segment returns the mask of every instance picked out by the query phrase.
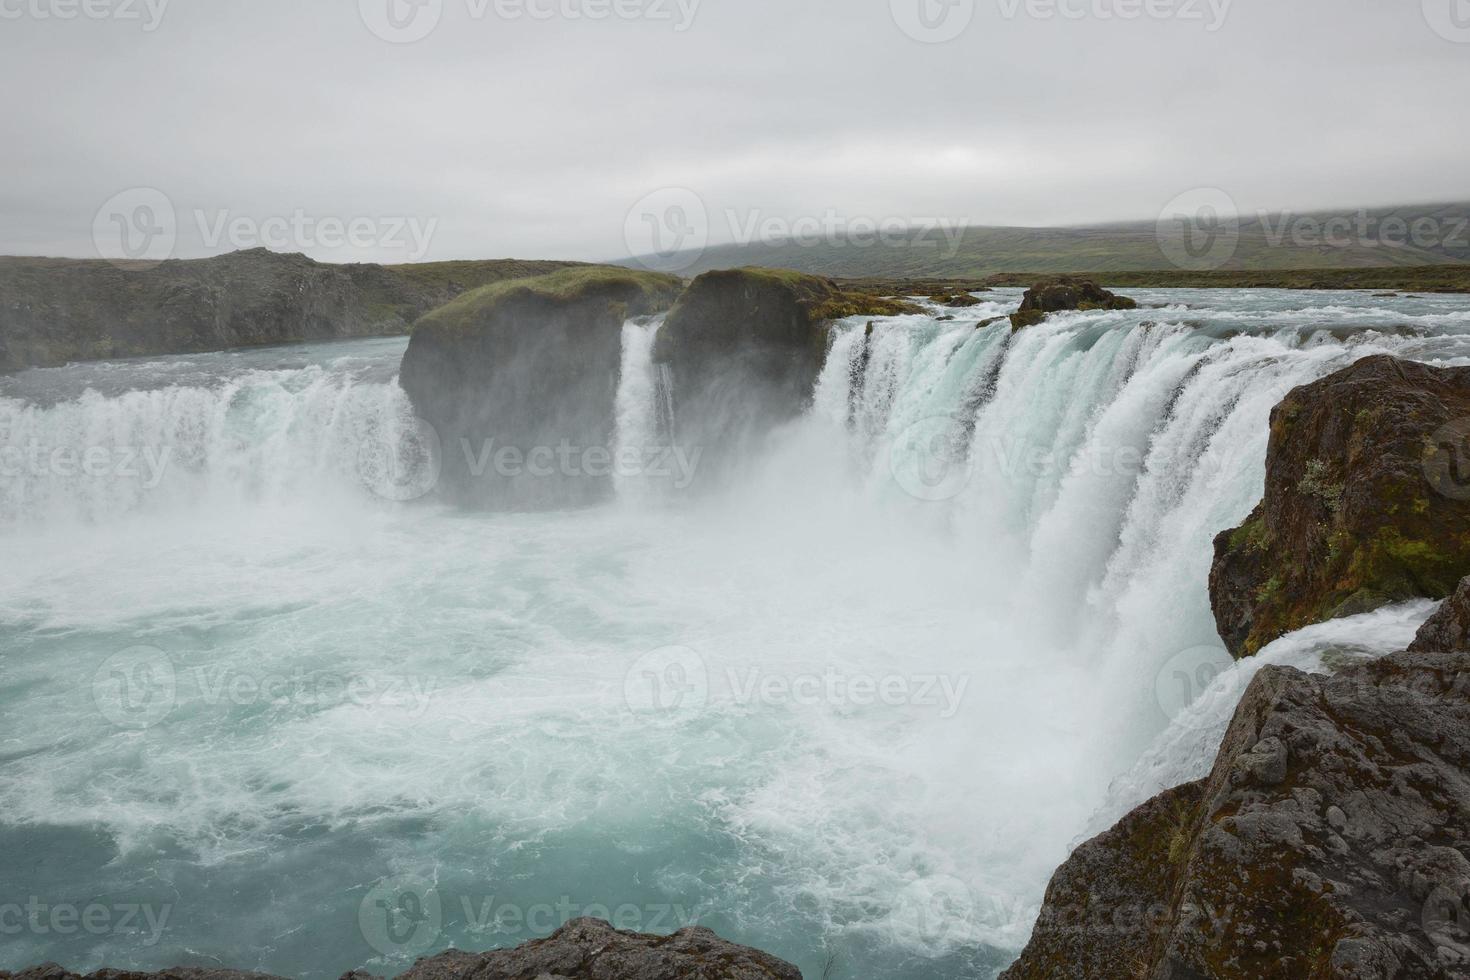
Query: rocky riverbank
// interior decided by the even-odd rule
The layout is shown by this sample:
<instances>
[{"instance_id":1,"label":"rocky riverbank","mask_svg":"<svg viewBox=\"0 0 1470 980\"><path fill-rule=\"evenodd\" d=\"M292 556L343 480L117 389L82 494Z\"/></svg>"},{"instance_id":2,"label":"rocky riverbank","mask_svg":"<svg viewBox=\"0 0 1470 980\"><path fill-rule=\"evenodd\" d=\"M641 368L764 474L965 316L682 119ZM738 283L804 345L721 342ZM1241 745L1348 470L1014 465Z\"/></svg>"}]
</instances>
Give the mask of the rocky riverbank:
<instances>
[{"instance_id":1,"label":"rocky riverbank","mask_svg":"<svg viewBox=\"0 0 1470 980\"><path fill-rule=\"evenodd\" d=\"M322 264L301 255L254 249L203 260L172 260L154 266L97 260L0 257L0 372L59 365L72 361L209 351L239 347L402 334L422 315L472 288L509 278L544 274L574 263L509 260L446 262L397 266Z\"/></svg>"},{"instance_id":2,"label":"rocky riverbank","mask_svg":"<svg viewBox=\"0 0 1470 980\"><path fill-rule=\"evenodd\" d=\"M801 972L791 964L757 950L727 942L706 928L687 928L665 937L616 930L602 920L577 918L544 939L531 941L511 949L475 953L453 950L421 960L396 980L801 980ZM217 969L181 968L149 973L100 969L84 978L52 963L14 973L0 972L0 980L282 980L268 975ZM356 971L345 974L342 980L378 980L370 973Z\"/></svg>"},{"instance_id":3,"label":"rocky riverbank","mask_svg":"<svg viewBox=\"0 0 1470 980\"><path fill-rule=\"evenodd\" d=\"M1410 598L1449 596L1406 652L1318 677L1271 665L1258 673L1234 715L1209 777L1160 794L1075 851L1053 877L1032 941L1004 977L1173 980L1332 977L1384 980L1470 976L1470 577L1470 500L1460 472L1470 408L1470 372L1372 356L1288 395L1273 413L1265 498L1244 525L1219 536L1210 589L1221 634L1238 656L1251 655L1272 639L1310 624Z\"/></svg>"},{"instance_id":4,"label":"rocky riverbank","mask_svg":"<svg viewBox=\"0 0 1470 980\"><path fill-rule=\"evenodd\" d=\"M1264 668L1244 694L1209 778L1171 790L1140 806L1106 833L1080 846L1054 876L1033 938L1005 980L1144 978L1154 980L1342 977L1381 980L1466 976L1470 966L1470 686L1470 654L1463 652L1402 653L1323 677L1277 667Z\"/></svg>"}]
</instances>

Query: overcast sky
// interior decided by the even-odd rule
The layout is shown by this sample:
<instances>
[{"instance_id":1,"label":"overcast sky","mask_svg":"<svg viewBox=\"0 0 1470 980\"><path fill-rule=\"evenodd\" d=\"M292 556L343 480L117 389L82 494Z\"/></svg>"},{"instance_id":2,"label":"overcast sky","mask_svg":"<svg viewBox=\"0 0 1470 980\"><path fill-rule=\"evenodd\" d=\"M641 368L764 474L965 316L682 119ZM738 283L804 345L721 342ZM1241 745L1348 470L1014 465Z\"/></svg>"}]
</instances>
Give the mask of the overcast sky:
<instances>
[{"instance_id":1,"label":"overcast sky","mask_svg":"<svg viewBox=\"0 0 1470 980\"><path fill-rule=\"evenodd\" d=\"M1172 199L1195 188L1221 188L1243 210L1470 199L1470 0L122 0L0 0L0 143L2 154L0 253L86 256L123 250L120 235L170 231L131 241L186 258L264 242L328 261L517 257L614 258L668 230L689 226L719 243L760 221L814 218L841 226L861 219L1033 225L1155 218Z\"/></svg>"}]
</instances>

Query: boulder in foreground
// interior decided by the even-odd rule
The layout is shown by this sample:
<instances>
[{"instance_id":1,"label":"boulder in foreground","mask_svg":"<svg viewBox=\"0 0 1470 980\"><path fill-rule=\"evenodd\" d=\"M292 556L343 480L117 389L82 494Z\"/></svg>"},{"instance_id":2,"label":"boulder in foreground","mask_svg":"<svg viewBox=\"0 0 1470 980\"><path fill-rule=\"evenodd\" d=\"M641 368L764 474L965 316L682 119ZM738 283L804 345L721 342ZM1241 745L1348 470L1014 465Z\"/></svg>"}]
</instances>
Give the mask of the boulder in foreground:
<instances>
[{"instance_id":1,"label":"boulder in foreground","mask_svg":"<svg viewBox=\"0 0 1470 980\"><path fill-rule=\"evenodd\" d=\"M1404 653L1346 669L1333 677L1310 676L1290 668L1265 667L1246 690L1208 779L1163 793L1122 819L1113 829L1079 847L1053 878L1032 940L1004 980L1148 980L1350 978L1357 980L1426 980L1470 975L1470 675L1470 654Z\"/></svg>"},{"instance_id":2,"label":"boulder in foreground","mask_svg":"<svg viewBox=\"0 0 1470 980\"><path fill-rule=\"evenodd\" d=\"M1049 313L1071 310L1081 311L1094 310L1127 310L1137 308L1137 303L1129 298L1116 295L1091 281L1069 277L1060 277L1035 284L1026 291L1017 312L1010 317L1014 330L1041 323Z\"/></svg>"},{"instance_id":3,"label":"boulder in foreground","mask_svg":"<svg viewBox=\"0 0 1470 980\"><path fill-rule=\"evenodd\" d=\"M528 942L514 948L481 953L453 950L420 960L397 980L803 980L799 969L759 950L728 943L706 928L686 928L666 937L617 930L602 920L583 918L570 921L547 938ZM264 975L223 970L180 968L151 973L102 970L84 978L51 963L12 974L0 970L0 980L280 980ZM370 975L359 970L345 975L341 980L377 980Z\"/></svg>"},{"instance_id":4,"label":"boulder in foreground","mask_svg":"<svg viewBox=\"0 0 1470 980\"><path fill-rule=\"evenodd\" d=\"M542 977L560 977L569 980L801 980L801 973L794 966L767 954L724 941L707 928L685 928L667 937L617 931L604 921L584 918L569 922L547 939L529 942L514 949L475 954L453 951L420 961L398 980L535 980Z\"/></svg>"},{"instance_id":5,"label":"boulder in foreground","mask_svg":"<svg viewBox=\"0 0 1470 980\"><path fill-rule=\"evenodd\" d=\"M1444 599L1470 571L1470 471L1461 472L1470 424L1470 368L1439 368L1382 355L1366 358L1318 381L1293 390L1272 412L1264 498L1241 526L1217 536L1209 590L1220 635L1235 656L1252 655L1270 641L1304 626L1414 598Z\"/></svg>"}]
</instances>

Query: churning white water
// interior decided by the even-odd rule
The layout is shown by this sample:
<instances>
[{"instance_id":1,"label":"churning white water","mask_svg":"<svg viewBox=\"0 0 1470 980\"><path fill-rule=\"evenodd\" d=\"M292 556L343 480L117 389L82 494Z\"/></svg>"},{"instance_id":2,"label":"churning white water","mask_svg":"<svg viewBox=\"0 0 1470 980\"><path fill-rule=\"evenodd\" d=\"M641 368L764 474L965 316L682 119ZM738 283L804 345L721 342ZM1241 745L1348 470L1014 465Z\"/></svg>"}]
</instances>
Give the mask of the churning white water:
<instances>
[{"instance_id":1,"label":"churning white water","mask_svg":"<svg viewBox=\"0 0 1470 980\"><path fill-rule=\"evenodd\" d=\"M468 514L415 498L423 434L394 378L402 340L33 370L0 384L0 881L47 904L151 909L127 928L7 937L0 969L53 959L75 968L210 962L310 978L396 970L427 950L516 944L581 913L656 932L696 921L796 962L812 977L956 978L991 975L1024 944L1049 875L1074 842L1164 786L1201 774L1247 677L1267 661L1311 668L1400 648L1430 608L1423 602L1300 632L1236 667L1215 638L1205 590L1213 534L1240 521L1261 493L1269 409L1290 389L1377 351L1430 361L1470 361L1470 316L1461 297L1378 299L1347 293L1136 291L1141 311L1063 315L1018 333L976 322L1015 308L1011 290L974 309L839 324L810 409L719 494L687 496L621 477L615 505L561 514ZM669 431L668 387L651 363L657 321L626 325L616 448L655 446Z\"/></svg>"}]
</instances>

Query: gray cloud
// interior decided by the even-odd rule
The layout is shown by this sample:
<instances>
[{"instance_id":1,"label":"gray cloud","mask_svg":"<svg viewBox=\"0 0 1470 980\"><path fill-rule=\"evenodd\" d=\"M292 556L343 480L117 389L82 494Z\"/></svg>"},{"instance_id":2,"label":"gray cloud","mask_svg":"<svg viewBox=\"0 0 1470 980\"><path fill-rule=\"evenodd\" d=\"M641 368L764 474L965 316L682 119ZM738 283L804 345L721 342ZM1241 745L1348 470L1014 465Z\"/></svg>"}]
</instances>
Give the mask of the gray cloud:
<instances>
[{"instance_id":1,"label":"gray cloud","mask_svg":"<svg viewBox=\"0 0 1470 980\"><path fill-rule=\"evenodd\" d=\"M158 188L175 208L179 256L211 254L264 237L327 261L503 256L605 258L624 254L628 209L651 190L682 186L698 193L720 241L728 209L787 219L828 212L879 219L940 216L980 224L1051 224L1151 218L1179 192L1204 185L1224 188L1244 210L1463 199L1470 137L1462 123L1470 72L1470 36L1458 39L1454 0L1344 3L1334 0L1066 0L1046 19L1047 0L688 0L586 0L388 0L170 0L152 31L146 0L0 0L0 130L7 148L0 192L0 253L92 255L97 208L129 187ZM901 30L922 1L942 34L972 13L952 41L925 44ZM434 28L415 43L393 43L374 34L401 30L384 17L389 2L401 4L410 35L432 20ZM433 230L422 247L390 227L396 220Z\"/></svg>"}]
</instances>

